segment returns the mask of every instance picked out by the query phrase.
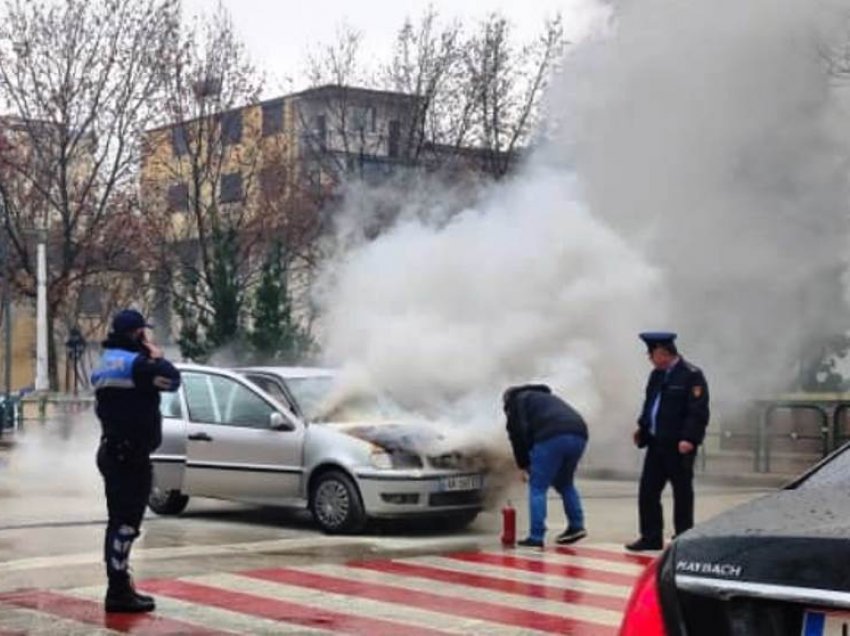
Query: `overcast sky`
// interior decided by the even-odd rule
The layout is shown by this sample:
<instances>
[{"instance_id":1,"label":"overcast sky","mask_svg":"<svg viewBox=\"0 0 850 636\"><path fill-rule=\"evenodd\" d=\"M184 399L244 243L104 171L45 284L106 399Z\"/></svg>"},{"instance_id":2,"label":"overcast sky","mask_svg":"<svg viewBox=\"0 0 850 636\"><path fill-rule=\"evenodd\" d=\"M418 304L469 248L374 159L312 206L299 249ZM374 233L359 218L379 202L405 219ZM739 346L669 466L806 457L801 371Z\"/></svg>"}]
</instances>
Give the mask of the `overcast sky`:
<instances>
[{"instance_id":1,"label":"overcast sky","mask_svg":"<svg viewBox=\"0 0 850 636\"><path fill-rule=\"evenodd\" d=\"M585 32L589 24L600 12L598 0L363 0L356 2L342 0L309 0L302 2L287 0L222 0L256 62L267 74L268 82L267 93L276 94L304 88L304 79L299 74L304 65L307 53L318 45L332 41L341 24L347 24L362 33L364 50L374 59L387 59L395 33L408 16L416 19L432 4L443 18L457 17L470 25L490 11L499 10L511 20L519 37L528 38L538 31L546 18L560 11L564 18L568 38L575 39ZM213 12L218 0L183 0L187 13Z\"/></svg>"}]
</instances>

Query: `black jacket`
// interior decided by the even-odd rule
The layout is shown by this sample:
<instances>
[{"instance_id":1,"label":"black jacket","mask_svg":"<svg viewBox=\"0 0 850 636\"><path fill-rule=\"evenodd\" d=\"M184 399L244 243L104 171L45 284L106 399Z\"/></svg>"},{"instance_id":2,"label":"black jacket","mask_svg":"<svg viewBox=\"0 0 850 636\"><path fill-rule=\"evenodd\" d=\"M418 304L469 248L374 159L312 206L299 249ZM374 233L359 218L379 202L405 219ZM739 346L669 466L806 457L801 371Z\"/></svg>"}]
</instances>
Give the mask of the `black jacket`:
<instances>
[{"instance_id":1,"label":"black jacket","mask_svg":"<svg viewBox=\"0 0 850 636\"><path fill-rule=\"evenodd\" d=\"M504 406L507 417L507 431L518 468L525 469L530 465L530 452L534 444L564 434L572 434L588 439L588 429L581 415L563 400L552 393L550 389L544 385L526 385L509 390L506 394Z\"/></svg>"},{"instance_id":2,"label":"black jacket","mask_svg":"<svg viewBox=\"0 0 850 636\"><path fill-rule=\"evenodd\" d=\"M96 413L101 423L103 435L109 442L127 445L141 453L148 453L159 446L162 436L159 392L164 391L176 391L180 385L180 372L166 359L151 359L141 344L127 337L111 334L103 344L103 354L91 377L92 385L95 389Z\"/></svg>"},{"instance_id":3,"label":"black jacket","mask_svg":"<svg viewBox=\"0 0 850 636\"><path fill-rule=\"evenodd\" d=\"M651 413L656 394L660 391L661 397L656 419L655 438L660 441L675 442L685 440L697 445L702 443L709 420L709 391L702 370L681 358L670 370L669 374L661 370L652 370L646 387L644 404L638 422L640 429L639 445L644 446L650 439Z\"/></svg>"}]
</instances>

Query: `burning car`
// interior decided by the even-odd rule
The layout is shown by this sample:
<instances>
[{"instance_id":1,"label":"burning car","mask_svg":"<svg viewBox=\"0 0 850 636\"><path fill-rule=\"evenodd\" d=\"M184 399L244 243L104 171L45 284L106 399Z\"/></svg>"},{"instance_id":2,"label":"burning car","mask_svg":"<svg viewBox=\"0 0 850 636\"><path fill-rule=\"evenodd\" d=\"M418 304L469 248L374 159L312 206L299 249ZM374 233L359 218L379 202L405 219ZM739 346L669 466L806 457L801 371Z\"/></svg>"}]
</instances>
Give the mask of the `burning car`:
<instances>
[{"instance_id":1,"label":"burning car","mask_svg":"<svg viewBox=\"0 0 850 636\"><path fill-rule=\"evenodd\" d=\"M782 636L823 636L844 635L850 632L850 539L850 443L785 488L738 507L693 528L674 541L659 558L649 566L634 587L621 628L620 636L717 636L743 634Z\"/></svg>"},{"instance_id":2,"label":"burning car","mask_svg":"<svg viewBox=\"0 0 850 636\"><path fill-rule=\"evenodd\" d=\"M192 496L207 497L270 505L308 507L319 526L327 533L355 533L362 530L370 518L430 516L459 527L472 522L483 506L485 480L483 463L470 455L445 449L438 432L424 424L398 421L399 411L389 403L367 395L339 395L336 375L330 370L312 368L268 367L235 370L180 364L183 383L178 393L162 395L163 442L153 455L154 485L148 506L159 515L180 514Z\"/></svg>"}]
</instances>

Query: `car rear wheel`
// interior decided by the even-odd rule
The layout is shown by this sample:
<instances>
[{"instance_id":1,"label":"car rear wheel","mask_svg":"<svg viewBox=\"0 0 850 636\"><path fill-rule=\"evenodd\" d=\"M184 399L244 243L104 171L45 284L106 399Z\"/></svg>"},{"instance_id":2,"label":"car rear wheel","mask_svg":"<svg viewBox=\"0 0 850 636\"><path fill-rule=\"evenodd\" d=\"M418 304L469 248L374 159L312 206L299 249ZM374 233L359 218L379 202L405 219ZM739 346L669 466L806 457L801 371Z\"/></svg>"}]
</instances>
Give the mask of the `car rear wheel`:
<instances>
[{"instance_id":1,"label":"car rear wheel","mask_svg":"<svg viewBox=\"0 0 850 636\"><path fill-rule=\"evenodd\" d=\"M337 470L331 470L320 475L316 480L311 490L310 507L313 517L325 533L332 534L350 534L359 532L365 527L367 519L357 487L347 475Z\"/></svg>"},{"instance_id":2,"label":"car rear wheel","mask_svg":"<svg viewBox=\"0 0 850 636\"><path fill-rule=\"evenodd\" d=\"M163 490L153 486L148 499L148 506L156 513L160 515L176 515L181 513L186 507L190 498L177 490Z\"/></svg>"}]
</instances>

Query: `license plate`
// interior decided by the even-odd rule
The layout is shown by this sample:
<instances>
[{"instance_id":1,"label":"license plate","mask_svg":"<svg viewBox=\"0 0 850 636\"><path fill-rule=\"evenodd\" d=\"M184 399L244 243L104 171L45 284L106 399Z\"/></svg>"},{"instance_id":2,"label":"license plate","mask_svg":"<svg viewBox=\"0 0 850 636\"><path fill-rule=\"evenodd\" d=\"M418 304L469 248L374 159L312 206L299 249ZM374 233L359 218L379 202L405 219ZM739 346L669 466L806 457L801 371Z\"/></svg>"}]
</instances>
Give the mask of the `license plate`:
<instances>
[{"instance_id":1,"label":"license plate","mask_svg":"<svg viewBox=\"0 0 850 636\"><path fill-rule=\"evenodd\" d=\"M850 635L850 612L838 611L829 611L807 610L804 615L804 621L801 636L846 636Z\"/></svg>"},{"instance_id":2,"label":"license plate","mask_svg":"<svg viewBox=\"0 0 850 636\"><path fill-rule=\"evenodd\" d=\"M483 481L481 475L461 475L457 476L444 477L440 479L440 491L453 491L476 490L481 489Z\"/></svg>"}]
</instances>

